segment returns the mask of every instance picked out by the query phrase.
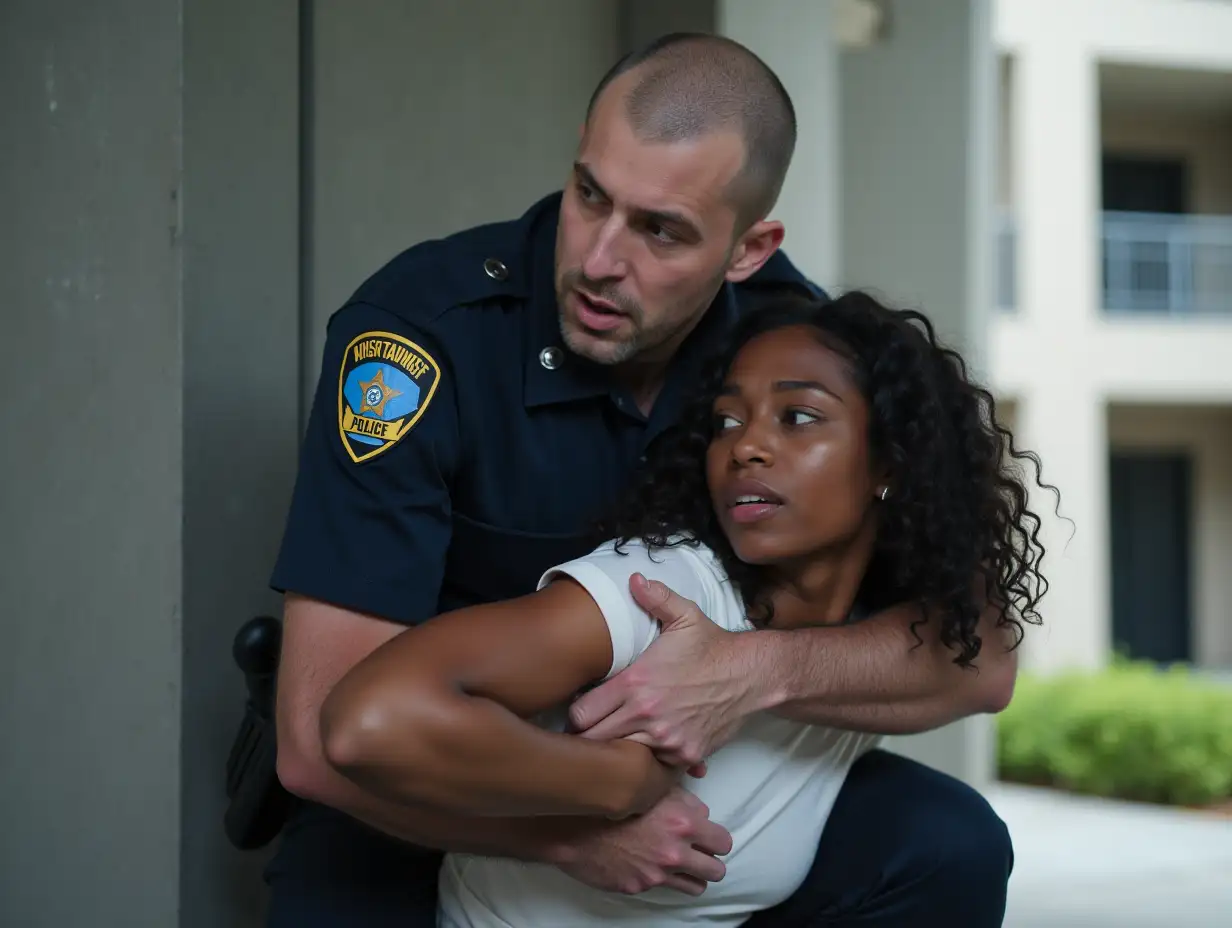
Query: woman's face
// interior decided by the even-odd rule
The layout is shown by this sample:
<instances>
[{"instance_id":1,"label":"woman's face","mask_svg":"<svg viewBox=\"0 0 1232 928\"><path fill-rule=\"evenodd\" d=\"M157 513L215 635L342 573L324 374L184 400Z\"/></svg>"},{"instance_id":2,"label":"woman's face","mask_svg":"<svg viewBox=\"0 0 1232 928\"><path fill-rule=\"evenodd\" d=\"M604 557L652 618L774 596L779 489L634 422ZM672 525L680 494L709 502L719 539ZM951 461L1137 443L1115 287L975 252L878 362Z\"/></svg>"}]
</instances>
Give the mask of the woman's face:
<instances>
[{"instance_id":1,"label":"woman's face","mask_svg":"<svg viewBox=\"0 0 1232 928\"><path fill-rule=\"evenodd\" d=\"M874 499L881 486L875 481L869 445L869 408L853 381L846 359L820 343L811 328L796 325L766 333L748 342L736 356L714 406L714 433L707 455L707 474L711 497L722 528L740 560L753 564L775 564L841 548L869 524Z\"/></svg>"}]
</instances>

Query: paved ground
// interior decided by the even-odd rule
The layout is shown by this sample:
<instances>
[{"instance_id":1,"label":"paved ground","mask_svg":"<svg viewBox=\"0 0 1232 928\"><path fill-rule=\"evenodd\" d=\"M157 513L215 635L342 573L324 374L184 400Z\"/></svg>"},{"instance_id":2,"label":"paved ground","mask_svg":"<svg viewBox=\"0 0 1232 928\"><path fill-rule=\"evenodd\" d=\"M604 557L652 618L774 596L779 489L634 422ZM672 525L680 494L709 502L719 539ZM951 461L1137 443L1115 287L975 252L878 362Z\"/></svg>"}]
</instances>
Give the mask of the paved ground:
<instances>
[{"instance_id":1,"label":"paved ground","mask_svg":"<svg viewBox=\"0 0 1232 928\"><path fill-rule=\"evenodd\" d=\"M1232 924L1232 820L1193 812L1070 796L1046 790L996 784L985 792L1010 829L1017 854L1005 928L1229 928Z\"/></svg>"}]
</instances>

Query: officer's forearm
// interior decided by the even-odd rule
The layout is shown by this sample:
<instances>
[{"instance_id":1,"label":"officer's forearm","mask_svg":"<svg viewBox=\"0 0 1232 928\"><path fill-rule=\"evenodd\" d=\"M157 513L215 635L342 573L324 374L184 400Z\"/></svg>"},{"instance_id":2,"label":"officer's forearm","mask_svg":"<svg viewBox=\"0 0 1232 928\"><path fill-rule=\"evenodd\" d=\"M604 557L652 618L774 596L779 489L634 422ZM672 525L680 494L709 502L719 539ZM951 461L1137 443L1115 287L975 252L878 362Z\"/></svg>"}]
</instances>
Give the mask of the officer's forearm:
<instances>
[{"instance_id":1,"label":"officer's forearm","mask_svg":"<svg viewBox=\"0 0 1232 928\"><path fill-rule=\"evenodd\" d=\"M848 626L759 633L763 672L759 675L772 693L760 703L778 715L812 724L891 735L922 733L974 714L1000 712L1011 698L1017 667L1016 655L1007 647L1011 640L1005 630L995 626L992 609L987 610L979 630L984 646L972 669L965 669L953 664L954 652L939 641L934 622L918 628L923 643L919 645L910 626L921 617L918 606L902 605L880 612L866 621Z\"/></svg>"}]
</instances>

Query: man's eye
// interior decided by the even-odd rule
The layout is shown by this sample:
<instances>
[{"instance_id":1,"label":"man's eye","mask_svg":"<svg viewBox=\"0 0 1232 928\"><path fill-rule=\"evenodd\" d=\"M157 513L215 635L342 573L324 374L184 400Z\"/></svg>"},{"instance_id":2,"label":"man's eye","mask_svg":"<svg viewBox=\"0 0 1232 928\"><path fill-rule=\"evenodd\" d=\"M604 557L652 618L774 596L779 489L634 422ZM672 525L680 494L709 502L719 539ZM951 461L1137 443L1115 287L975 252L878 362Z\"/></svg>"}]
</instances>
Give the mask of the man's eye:
<instances>
[{"instance_id":1,"label":"man's eye","mask_svg":"<svg viewBox=\"0 0 1232 928\"><path fill-rule=\"evenodd\" d=\"M647 227L647 232L658 242L662 244L671 244L678 241L678 237L671 231L665 227L656 224L652 224Z\"/></svg>"}]
</instances>

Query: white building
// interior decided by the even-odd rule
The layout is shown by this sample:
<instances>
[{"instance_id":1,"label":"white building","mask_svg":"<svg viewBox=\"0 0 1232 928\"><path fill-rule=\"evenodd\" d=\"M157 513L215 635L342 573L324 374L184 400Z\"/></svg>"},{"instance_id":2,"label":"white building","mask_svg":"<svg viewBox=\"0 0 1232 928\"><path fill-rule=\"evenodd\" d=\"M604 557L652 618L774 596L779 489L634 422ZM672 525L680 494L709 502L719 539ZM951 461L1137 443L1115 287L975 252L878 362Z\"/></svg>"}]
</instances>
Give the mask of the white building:
<instances>
[{"instance_id":1,"label":"white building","mask_svg":"<svg viewBox=\"0 0 1232 928\"><path fill-rule=\"evenodd\" d=\"M1203 0L995 0L995 34L1001 57L999 204L1002 218L998 304L989 329L989 369L998 392L1011 402L1022 440L1043 455L1046 479L1060 487L1066 523L1049 521L1047 571L1053 585L1043 608L1045 627L1031 636L1027 664L1045 668L1100 665L1117 645L1146 658L1189 661L1204 667L1232 667L1232 3ZM1036 504L1051 513L1054 500L1043 496Z\"/></svg>"}]
</instances>

